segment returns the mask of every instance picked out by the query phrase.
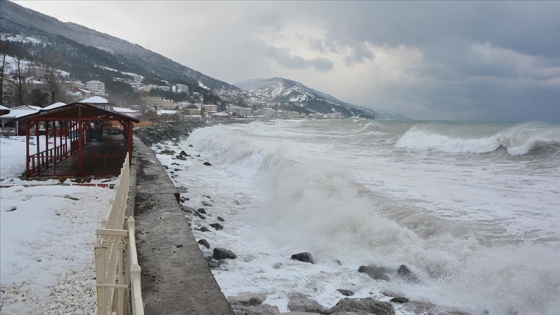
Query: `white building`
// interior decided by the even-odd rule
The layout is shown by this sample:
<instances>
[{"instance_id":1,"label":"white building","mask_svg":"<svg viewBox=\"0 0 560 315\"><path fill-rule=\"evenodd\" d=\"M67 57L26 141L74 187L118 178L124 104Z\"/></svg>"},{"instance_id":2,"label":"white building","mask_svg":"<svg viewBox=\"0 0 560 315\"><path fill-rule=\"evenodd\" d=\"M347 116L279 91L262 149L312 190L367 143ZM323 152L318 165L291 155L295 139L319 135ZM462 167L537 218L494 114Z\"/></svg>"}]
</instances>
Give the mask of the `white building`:
<instances>
[{"instance_id":1,"label":"white building","mask_svg":"<svg viewBox=\"0 0 560 315\"><path fill-rule=\"evenodd\" d=\"M189 91L189 87L186 85L180 84L176 84L174 87L174 92L177 93L188 93Z\"/></svg>"},{"instance_id":2,"label":"white building","mask_svg":"<svg viewBox=\"0 0 560 315\"><path fill-rule=\"evenodd\" d=\"M91 91L95 94L100 95L106 95L105 86L106 85L102 82L97 80L94 80L86 82L86 88Z\"/></svg>"}]
</instances>

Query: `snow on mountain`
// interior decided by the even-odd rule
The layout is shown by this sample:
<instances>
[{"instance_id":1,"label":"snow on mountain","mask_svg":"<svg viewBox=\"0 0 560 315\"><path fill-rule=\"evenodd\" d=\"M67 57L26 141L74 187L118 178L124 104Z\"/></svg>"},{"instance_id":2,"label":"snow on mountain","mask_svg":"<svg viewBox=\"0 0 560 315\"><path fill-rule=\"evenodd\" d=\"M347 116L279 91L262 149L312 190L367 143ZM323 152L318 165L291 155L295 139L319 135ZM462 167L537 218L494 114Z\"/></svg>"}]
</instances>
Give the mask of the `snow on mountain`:
<instances>
[{"instance_id":1,"label":"snow on mountain","mask_svg":"<svg viewBox=\"0 0 560 315\"><path fill-rule=\"evenodd\" d=\"M247 91L250 97L264 100L269 102L286 103L290 103L301 106L313 111L324 113L328 113L334 111L341 113L346 117L357 116L368 118L390 120L402 120L407 118L399 114L385 110L379 110L358 106L344 102L326 93L312 89L299 82L281 78L274 78L270 79L257 79L247 80L234 84L234 85Z\"/></svg>"},{"instance_id":2,"label":"snow on mountain","mask_svg":"<svg viewBox=\"0 0 560 315\"><path fill-rule=\"evenodd\" d=\"M100 50L115 58L115 62L144 68L148 72L167 80L179 80L189 82L195 85L201 84L215 92L237 92L238 88L225 82L210 77L176 62L159 54L132 43L101 32L70 22L62 22L57 19L23 7L10 1L0 0L0 25L4 33L20 34L24 39L28 35L21 32L48 34L61 36L66 39L88 47Z\"/></svg>"},{"instance_id":3,"label":"snow on mountain","mask_svg":"<svg viewBox=\"0 0 560 315\"><path fill-rule=\"evenodd\" d=\"M14 42L28 43L37 44L41 44L42 42L41 40L34 37L26 36L18 34L17 35L13 35L5 33L0 33L0 40Z\"/></svg>"}]
</instances>

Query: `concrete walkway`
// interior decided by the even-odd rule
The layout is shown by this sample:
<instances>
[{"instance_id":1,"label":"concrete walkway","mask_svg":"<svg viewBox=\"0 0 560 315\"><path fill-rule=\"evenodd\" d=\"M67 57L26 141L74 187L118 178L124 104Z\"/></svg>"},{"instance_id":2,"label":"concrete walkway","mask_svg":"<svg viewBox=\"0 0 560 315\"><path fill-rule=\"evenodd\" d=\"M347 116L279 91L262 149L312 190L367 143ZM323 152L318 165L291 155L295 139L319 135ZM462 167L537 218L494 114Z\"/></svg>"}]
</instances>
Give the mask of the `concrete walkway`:
<instances>
[{"instance_id":1,"label":"concrete walkway","mask_svg":"<svg viewBox=\"0 0 560 315\"><path fill-rule=\"evenodd\" d=\"M210 314L223 315L234 314L213 276L191 231L177 201L178 191L169 178L165 170L151 149L136 138L134 144L137 154L137 176L136 180L135 215L137 230L139 263L142 269L142 292L145 305L145 314L194 314L201 315Z\"/></svg>"}]
</instances>

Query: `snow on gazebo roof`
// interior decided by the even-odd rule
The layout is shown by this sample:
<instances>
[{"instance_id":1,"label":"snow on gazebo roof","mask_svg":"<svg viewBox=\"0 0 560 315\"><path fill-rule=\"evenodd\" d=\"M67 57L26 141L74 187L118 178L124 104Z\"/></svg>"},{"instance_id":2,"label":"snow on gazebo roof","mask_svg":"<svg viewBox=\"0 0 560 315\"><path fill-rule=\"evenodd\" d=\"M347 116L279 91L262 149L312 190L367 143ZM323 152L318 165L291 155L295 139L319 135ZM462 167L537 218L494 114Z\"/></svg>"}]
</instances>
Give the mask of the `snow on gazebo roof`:
<instances>
[{"instance_id":1,"label":"snow on gazebo roof","mask_svg":"<svg viewBox=\"0 0 560 315\"><path fill-rule=\"evenodd\" d=\"M47 106L42 109L43 110L48 110L56 108L67 105L67 104L62 102L58 102Z\"/></svg>"},{"instance_id":2,"label":"snow on gazebo roof","mask_svg":"<svg viewBox=\"0 0 560 315\"><path fill-rule=\"evenodd\" d=\"M81 101L79 102L82 103L99 104L103 103L104 104L108 104L109 102L108 100L103 98L99 96L94 96L89 98L88 98Z\"/></svg>"},{"instance_id":3,"label":"snow on gazebo roof","mask_svg":"<svg viewBox=\"0 0 560 315\"><path fill-rule=\"evenodd\" d=\"M0 105L0 110L8 110L10 109L4 106Z\"/></svg>"},{"instance_id":4,"label":"snow on gazebo roof","mask_svg":"<svg viewBox=\"0 0 560 315\"><path fill-rule=\"evenodd\" d=\"M133 113L133 114L138 112L132 109L121 107L113 107L113 111L121 113L129 113L129 114Z\"/></svg>"}]
</instances>

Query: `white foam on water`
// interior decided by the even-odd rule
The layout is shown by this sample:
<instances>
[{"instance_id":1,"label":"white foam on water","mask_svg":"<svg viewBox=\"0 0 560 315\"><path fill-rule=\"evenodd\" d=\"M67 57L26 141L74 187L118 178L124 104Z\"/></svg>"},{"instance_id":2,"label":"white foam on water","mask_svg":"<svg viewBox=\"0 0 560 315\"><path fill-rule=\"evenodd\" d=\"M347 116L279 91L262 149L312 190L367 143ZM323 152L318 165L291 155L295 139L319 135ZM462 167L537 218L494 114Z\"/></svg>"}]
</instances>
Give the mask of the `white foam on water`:
<instances>
[{"instance_id":1,"label":"white foam on water","mask_svg":"<svg viewBox=\"0 0 560 315\"><path fill-rule=\"evenodd\" d=\"M475 314L487 311L493 314L553 314L559 308L560 272L560 234L558 173L555 163L546 173L539 171L535 161L507 156L452 155L458 152L407 152L396 142L415 135L414 128L392 124L352 126L364 138L343 140L348 133L347 122L280 122L274 125L259 124L218 126L196 130L180 148L201 158L187 161L172 160L165 156L158 157L165 163L181 163L186 171L176 173L175 184L188 186L191 206L198 207L206 194L212 196L214 214L225 217L224 230L204 233L194 230L195 237L208 239L212 246L229 248L239 255L239 259L229 260L214 274L227 297L245 292L266 293L268 302L287 312L287 294L298 291L309 295L328 308L343 297L335 289L353 289L358 297L372 296L382 300L389 300L379 292L389 289L413 299L461 309ZM359 265L377 264L395 269L403 263L417 274L424 284L415 285L396 280L391 282L375 281L357 271ZM290 260L290 254L303 251L311 252L316 261L313 265ZM472 148L486 145L461 140ZM210 223L195 219L193 226ZM212 163L212 168L201 164L206 160ZM448 144L439 147L461 147Z\"/></svg>"}]
</instances>

